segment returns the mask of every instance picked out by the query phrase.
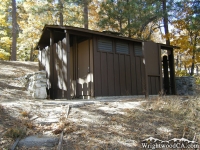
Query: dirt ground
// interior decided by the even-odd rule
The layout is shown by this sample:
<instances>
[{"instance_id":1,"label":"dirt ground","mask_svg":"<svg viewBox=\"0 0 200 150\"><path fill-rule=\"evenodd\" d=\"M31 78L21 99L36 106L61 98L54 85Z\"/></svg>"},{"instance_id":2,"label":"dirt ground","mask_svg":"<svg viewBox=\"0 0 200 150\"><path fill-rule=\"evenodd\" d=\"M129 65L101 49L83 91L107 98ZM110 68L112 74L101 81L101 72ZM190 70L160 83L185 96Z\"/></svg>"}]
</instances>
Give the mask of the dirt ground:
<instances>
[{"instance_id":1,"label":"dirt ground","mask_svg":"<svg viewBox=\"0 0 200 150\"><path fill-rule=\"evenodd\" d=\"M36 62L19 62L1 61L0 59L0 104L4 102L14 102L19 100L23 101L31 98L29 94L26 90L24 86L16 79L27 74L28 73L34 72L38 70L38 63ZM1 105L0 106L0 149L7 149L11 144L14 140L15 139L9 138L5 138L5 134L8 130L20 125L21 124L21 120L16 117L17 112L13 112L11 111L13 110L8 108L8 109ZM11 113L15 114L11 116Z\"/></svg>"},{"instance_id":2,"label":"dirt ground","mask_svg":"<svg viewBox=\"0 0 200 150\"><path fill-rule=\"evenodd\" d=\"M32 62L14 62L0 61L0 146L0 150L6 150L11 147L18 137L26 137L30 135L35 135L40 136L45 135L59 138L62 131L64 132L62 148L68 150L132 150L143 149L141 143L145 139L152 137L164 140L169 140L175 138L186 138L190 140L200 141L200 98L198 95L194 96L157 96L151 97L147 100L142 97L131 98L127 97L117 98L113 101L108 99L107 101L93 100L93 102L86 105L77 105L67 103L63 101L37 100L32 98L17 78L19 78L27 74L38 70L38 63ZM31 150L42 149L56 149L57 145L47 148L43 147L19 147L16 149L27 149ZM69 105L70 107L69 115L66 115Z\"/></svg>"}]
</instances>

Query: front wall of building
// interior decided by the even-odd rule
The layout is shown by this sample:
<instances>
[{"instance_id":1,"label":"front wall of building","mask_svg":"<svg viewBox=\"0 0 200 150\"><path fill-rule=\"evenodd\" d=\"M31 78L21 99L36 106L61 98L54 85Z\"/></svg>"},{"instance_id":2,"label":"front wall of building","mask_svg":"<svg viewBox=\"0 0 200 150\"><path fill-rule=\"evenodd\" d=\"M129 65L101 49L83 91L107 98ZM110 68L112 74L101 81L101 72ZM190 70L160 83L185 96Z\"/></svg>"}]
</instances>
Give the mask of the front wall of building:
<instances>
[{"instance_id":1,"label":"front wall of building","mask_svg":"<svg viewBox=\"0 0 200 150\"><path fill-rule=\"evenodd\" d=\"M111 96L134 95L143 95L145 90L145 77L142 49L142 43L136 43L128 41L111 38L106 38L102 36L96 36L93 38L94 44L94 89L95 91L94 96ZM137 51L133 50L136 49Z\"/></svg>"}]
</instances>

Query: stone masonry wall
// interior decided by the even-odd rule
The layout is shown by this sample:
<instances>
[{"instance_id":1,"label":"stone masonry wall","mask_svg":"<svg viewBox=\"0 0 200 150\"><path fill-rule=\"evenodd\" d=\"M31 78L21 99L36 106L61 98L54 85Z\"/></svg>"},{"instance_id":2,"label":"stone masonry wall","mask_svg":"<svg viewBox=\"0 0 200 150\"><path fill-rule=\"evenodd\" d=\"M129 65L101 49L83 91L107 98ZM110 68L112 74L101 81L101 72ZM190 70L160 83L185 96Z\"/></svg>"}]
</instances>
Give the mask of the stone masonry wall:
<instances>
[{"instance_id":1,"label":"stone masonry wall","mask_svg":"<svg viewBox=\"0 0 200 150\"><path fill-rule=\"evenodd\" d=\"M46 71L39 71L31 74L27 74L23 79L24 84L27 89L31 94L33 98L41 99L45 99L47 98L47 94L46 90L47 86Z\"/></svg>"},{"instance_id":2,"label":"stone masonry wall","mask_svg":"<svg viewBox=\"0 0 200 150\"><path fill-rule=\"evenodd\" d=\"M188 77L177 77L175 78L176 82L177 95L194 95L196 94L195 89L195 78L190 76L186 76Z\"/></svg>"}]
</instances>

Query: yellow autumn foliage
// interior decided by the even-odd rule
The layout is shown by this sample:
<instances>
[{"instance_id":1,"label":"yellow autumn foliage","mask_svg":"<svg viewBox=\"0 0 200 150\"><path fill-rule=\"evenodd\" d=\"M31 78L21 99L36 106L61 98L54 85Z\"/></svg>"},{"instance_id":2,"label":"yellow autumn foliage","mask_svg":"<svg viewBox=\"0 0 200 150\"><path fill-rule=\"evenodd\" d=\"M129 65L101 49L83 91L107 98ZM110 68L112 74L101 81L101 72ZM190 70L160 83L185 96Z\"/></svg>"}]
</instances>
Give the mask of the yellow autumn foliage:
<instances>
[{"instance_id":1,"label":"yellow autumn foliage","mask_svg":"<svg viewBox=\"0 0 200 150\"><path fill-rule=\"evenodd\" d=\"M9 6L11 3L11 1L9 0L3 0L0 4L0 29L1 27L0 34L0 60L9 60L10 54L11 40L9 36L10 29L9 14L10 13L9 10Z\"/></svg>"},{"instance_id":2,"label":"yellow autumn foliage","mask_svg":"<svg viewBox=\"0 0 200 150\"><path fill-rule=\"evenodd\" d=\"M171 44L180 47L180 49L176 49L175 51L175 55L177 55L181 56L181 60L179 60L179 62L181 61L182 65L188 69L189 68L191 68L192 64L197 65L200 63L200 51L198 51L198 46L200 45L200 41L198 38L194 38L200 36L200 31L191 30L189 27L188 22L182 19L183 20L178 20L173 22L174 29L173 29L171 34L169 36L172 40ZM185 75L188 73L186 72L185 72L177 70L177 74L180 75Z\"/></svg>"},{"instance_id":3,"label":"yellow autumn foliage","mask_svg":"<svg viewBox=\"0 0 200 150\"><path fill-rule=\"evenodd\" d=\"M2 49L0 49L0 60L9 60L10 54L4 50Z\"/></svg>"}]
</instances>

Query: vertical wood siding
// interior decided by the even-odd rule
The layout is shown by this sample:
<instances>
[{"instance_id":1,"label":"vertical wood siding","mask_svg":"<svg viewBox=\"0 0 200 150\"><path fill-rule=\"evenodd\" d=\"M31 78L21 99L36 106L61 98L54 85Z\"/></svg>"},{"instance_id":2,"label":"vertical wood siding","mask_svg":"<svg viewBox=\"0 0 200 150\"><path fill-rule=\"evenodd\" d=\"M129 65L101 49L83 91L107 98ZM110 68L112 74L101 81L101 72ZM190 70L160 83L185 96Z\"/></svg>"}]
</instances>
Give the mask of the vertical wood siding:
<instances>
[{"instance_id":1,"label":"vertical wood siding","mask_svg":"<svg viewBox=\"0 0 200 150\"><path fill-rule=\"evenodd\" d=\"M108 72L108 95L110 96L115 94L115 88L112 87L115 87L114 81L115 83L115 81L113 77L114 77L114 66L113 68L114 64L114 58L112 54L109 54L107 55L108 57L107 61L108 59L108 70L107 68Z\"/></svg>"},{"instance_id":2,"label":"vertical wood siding","mask_svg":"<svg viewBox=\"0 0 200 150\"><path fill-rule=\"evenodd\" d=\"M102 52L101 55L101 70L100 68L101 72L102 85L101 89L102 93L102 95L108 95L108 79L107 81L108 75L108 71L107 66L108 68L107 57L107 53Z\"/></svg>"},{"instance_id":3,"label":"vertical wood siding","mask_svg":"<svg viewBox=\"0 0 200 150\"><path fill-rule=\"evenodd\" d=\"M90 74L90 49L89 40L88 40L78 43L78 82L77 87L78 85L78 91L77 96L85 96L90 95L91 91L91 77L89 76ZM80 79L80 83L79 81Z\"/></svg>"},{"instance_id":4,"label":"vertical wood siding","mask_svg":"<svg viewBox=\"0 0 200 150\"><path fill-rule=\"evenodd\" d=\"M86 68L83 70L85 74L92 73L94 80L91 78L94 83L88 84L84 83L83 86L78 88L84 90L78 91L77 95L107 96L137 95L143 95L145 91L145 71L144 58L143 54L138 55L138 49L141 49L142 43L131 42L116 40L110 38L110 42L107 42L109 46L108 47L113 49L105 52L106 46L106 42L99 47L98 41L102 37L93 36L93 40L87 40L83 42L77 44L77 49L76 46L68 48L71 53L67 52L67 47L70 41L65 38L63 40L51 45L47 48L42 51L42 60L41 67L45 68L47 72L47 76L50 78L52 87L50 92L54 96L50 98L65 98L69 97L67 90L69 86L67 81L77 80L80 74L77 68L78 67ZM161 88L160 77L161 77L161 73L159 69L160 61L158 49L156 45L150 43L150 46L146 46L152 49L147 53L146 65L148 76L147 81L149 86L148 90L149 94L158 94ZM124 52L127 46L123 47L121 51L119 44L117 50L117 43L126 43L128 44L128 53ZM88 54L86 58L85 54L85 50L88 50ZM88 67L83 64L87 62ZM73 56L77 54L77 58ZM155 60L151 63L147 63L152 61ZM70 85L70 91L72 88Z\"/></svg>"},{"instance_id":5,"label":"vertical wood siding","mask_svg":"<svg viewBox=\"0 0 200 150\"><path fill-rule=\"evenodd\" d=\"M67 87L66 83L67 83L66 73L67 59L65 47L66 47L66 38L63 39L63 40L53 44L52 49L49 48L51 47L46 48L46 56L45 55L46 62L45 69L47 72L47 76L50 81L51 86L52 87L50 88L54 90L50 90L50 98L54 99L57 98L66 98L67 94ZM53 58L54 63L49 64L51 63ZM53 55L53 57L51 56L50 58L50 55Z\"/></svg>"},{"instance_id":6,"label":"vertical wood siding","mask_svg":"<svg viewBox=\"0 0 200 150\"><path fill-rule=\"evenodd\" d=\"M114 67L114 73L113 77L115 80L115 84L114 89L115 87L115 91L114 95L119 96L120 94L120 90L121 92L120 87L120 77L119 70L120 72L119 67L119 56L117 55L112 56L114 57L114 64L113 69Z\"/></svg>"},{"instance_id":7,"label":"vertical wood siding","mask_svg":"<svg viewBox=\"0 0 200 150\"><path fill-rule=\"evenodd\" d=\"M112 52L107 52L100 49L99 50L98 42L99 38L101 42L101 37L95 37L93 38L94 42L94 89L95 91L94 96L112 96L133 95L140 95L144 94L144 84L142 83L144 79L144 71L143 56L136 57L135 55L134 48L134 42L121 41L110 40L113 44L112 48ZM120 51L119 49L120 47L118 44L118 50L116 50L116 43L124 43L127 42L128 46L129 52L128 54L124 52L124 49ZM105 44L104 47L106 47ZM109 43L111 42L106 42Z\"/></svg>"},{"instance_id":8,"label":"vertical wood siding","mask_svg":"<svg viewBox=\"0 0 200 150\"><path fill-rule=\"evenodd\" d=\"M126 78L125 80L126 75L125 66L125 62L124 55L121 55L120 53L119 58L119 69L120 83L120 92L121 90L120 95L126 95L126 89L127 91L126 84Z\"/></svg>"},{"instance_id":9,"label":"vertical wood siding","mask_svg":"<svg viewBox=\"0 0 200 150\"><path fill-rule=\"evenodd\" d=\"M131 91L132 91L131 82L130 81L132 80L131 75L131 64L130 57L129 56L125 56L125 65L126 75L125 73L126 77L125 75L126 83L126 87L127 87L126 89L126 93L127 95L131 95L132 94Z\"/></svg>"}]
</instances>

